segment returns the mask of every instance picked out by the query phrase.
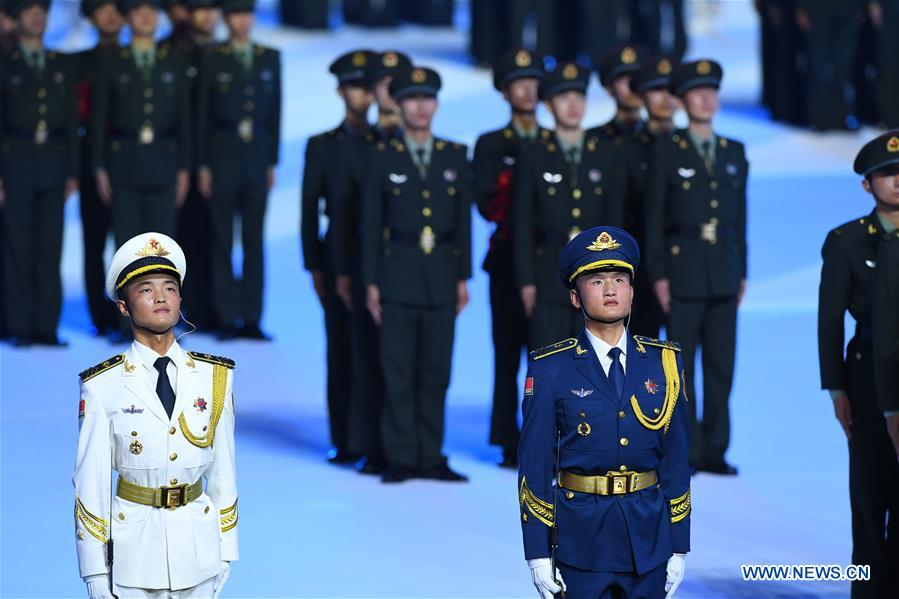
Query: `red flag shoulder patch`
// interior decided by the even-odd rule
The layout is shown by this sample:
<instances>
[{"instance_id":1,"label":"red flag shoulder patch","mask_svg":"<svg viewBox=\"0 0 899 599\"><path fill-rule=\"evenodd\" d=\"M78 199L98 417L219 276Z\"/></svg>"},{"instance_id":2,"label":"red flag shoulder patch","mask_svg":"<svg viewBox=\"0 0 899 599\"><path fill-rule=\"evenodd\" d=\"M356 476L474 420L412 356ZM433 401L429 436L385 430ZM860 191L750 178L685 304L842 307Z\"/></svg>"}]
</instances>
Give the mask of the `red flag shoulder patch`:
<instances>
[{"instance_id":1,"label":"red flag shoulder patch","mask_svg":"<svg viewBox=\"0 0 899 599\"><path fill-rule=\"evenodd\" d=\"M534 377L527 377L525 382L524 393L526 395L533 395L534 389Z\"/></svg>"},{"instance_id":2,"label":"red flag shoulder patch","mask_svg":"<svg viewBox=\"0 0 899 599\"><path fill-rule=\"evenodd\" d=\"M83 417L85 413L85 400L81 399L79 403L79 418Z\"/></svg>"}]
</instances>

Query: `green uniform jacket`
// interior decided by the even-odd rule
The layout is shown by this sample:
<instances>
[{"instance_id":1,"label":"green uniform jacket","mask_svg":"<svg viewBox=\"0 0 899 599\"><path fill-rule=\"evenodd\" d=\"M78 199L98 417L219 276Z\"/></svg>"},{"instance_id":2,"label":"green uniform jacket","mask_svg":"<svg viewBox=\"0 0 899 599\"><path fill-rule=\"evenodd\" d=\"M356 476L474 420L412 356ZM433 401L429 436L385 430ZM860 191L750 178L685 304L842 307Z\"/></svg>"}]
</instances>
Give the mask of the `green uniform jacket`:
<instances>
[{"instance_id":1,"label":"green uniform jacket","mask_svg":"<svg viewBox=\"0 0 899 599\"><path fill-rule=\"evenodd\" d=\"M233 55L230 43L224 42L205 54L199 75L198 98L198 162L201 167L210 167L220 181L222 176L256 184L265 181L267 168L277 164L279 160L281 110L281 77L280 52L253 43L253 67L248 73Z\"/></svg>"},{"instance_id":2,"label":"green uniform jacket","mask_svg":"<svg viewBox=\"0 0 899 599\"><path fill-rule=\"evenodd\" d=\"M654 147L646 200L645 255L641 261L652 281L668 278L672 296L695 299L735 296L747 274L746 218L746 191L749 166L742 143L722 137L717 138L714 176L709 174L702 159L685 130L679 130L668 138L660 140ZM702 239L702 225L712 223L718 228L714 241Z\"/></svg>"},{"instance_id":3,"label":"green uniform jacket","mask_svg":"<svg viewBox=\"0 0 899 599\"><path fill-rule=\"evenodd\" d=\"M102 56L93 93L92 118L93 138L98 141L92 145L92 165L94 170L107 169L114 188L117 184L135 188L161 188L173 186L177 170L188 169L190 164L189 154L191 131L190 109L183 58L167 44L159 44L157 48L154 69L146 82L137 67L130 47Z\"/></svg>"},{"instance_id":4,"label":"green uniform jacket","mask_svg":"<svg viewBox=\"0 0 899 599\"><path fill-rule=\"evenodd\" d=\"M382 300L416 306L430 306L456 302L456 282L471 277L471 175L464 145L449 142L435 137L431 159L426 178L422 179L404 143L396 140L387 143L379 142L373 151L362 199L363 221L363 244L360 257L364 284L379 285ZM430 238L434 248L428 253L423 248L422 238Z\"/></svg>"},{"instance_id":5,"label":"green uniform jacket","mask_svg":"<svg viewBox=\"0 0 899 599\"><path fill-rule=\"evenodd\" d=\"M52 51L46 51L45 68L39 78L28 65L18 49L14 49L9 55L0 55L0 154L3 167L0 177L7 176L9 172L18 172L17 164L27 163L29 169L35 168L38 182L51 185L62 184L67 177L79 177L79 156L78 121L76 97L76 75L71 57ZM38 137L45 141L41 144L36 143Z\"/></svg>"}]
</instances>

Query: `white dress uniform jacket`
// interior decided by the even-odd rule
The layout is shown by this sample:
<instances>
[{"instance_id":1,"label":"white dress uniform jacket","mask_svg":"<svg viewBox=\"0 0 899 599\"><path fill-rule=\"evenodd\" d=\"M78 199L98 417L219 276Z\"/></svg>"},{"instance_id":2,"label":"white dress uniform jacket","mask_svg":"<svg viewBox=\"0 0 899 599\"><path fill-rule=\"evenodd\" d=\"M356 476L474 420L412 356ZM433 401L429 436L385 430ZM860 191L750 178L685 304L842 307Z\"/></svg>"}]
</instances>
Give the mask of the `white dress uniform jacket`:
<instances>
[{"instance_id":1,"label":"white dress uniform jacket","mask_svg":"<svg viewBox=\"0 0 899 599\"><path fill-rule=\"evenodd\" d=\"M175 343L166 354L174 361L166 368L176 395L175 409L170 419L155 391L158 372L140 356L155 355L150 349L133 345L130 350L82 372L78 448L74 475L76 543L81 577L107 573L106 543L110 533L114 542L114 582L118 585L148 589L188 589L220 573L222 561L238 560L237 523L238 519L234 448L233 363L230 359L184 351ZM131 483L152 488L190 484L205 478L205 492L189 504L171 509L151 507L116 497L112 472Z\"/></svg>"}]
</instances>

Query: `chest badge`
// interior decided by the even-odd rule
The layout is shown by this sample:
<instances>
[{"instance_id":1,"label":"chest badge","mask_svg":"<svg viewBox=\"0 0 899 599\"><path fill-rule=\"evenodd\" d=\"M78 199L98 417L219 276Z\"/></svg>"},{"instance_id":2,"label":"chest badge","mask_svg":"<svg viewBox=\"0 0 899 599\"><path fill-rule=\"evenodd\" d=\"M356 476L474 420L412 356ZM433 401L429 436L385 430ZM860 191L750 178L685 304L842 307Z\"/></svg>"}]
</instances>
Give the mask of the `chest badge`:
<instances>
[{"instance_id":1,"label":"chest badge","mask_svg":"<svg viewBox=\"0 0 899 599\"><path fill-rule=\"evenodd\" d=\"M527 377L525 382L524 395L534 395L534 377Z\"/></svg>"},{"instance_id":2,"label":"chest badge","mask_svg":"<svg viewBox=\"0 0 899 599\"><path fill-rule=\"evenodd\" d=\"M142 445L139 440L134 440L129 446L129 450L132 454L137 455L141 454L143 449Z\"/></svg>"},{"instance_id":3,"label":"chest badge","mask_svg":"<svg viewBox=\"0 0 899 599\"><path fill-rule=\"evenodd\" d=\"M130 407L126 408L122 408L122 412L126 414L138 414L142 413L145 409L137 408L133 403Z\"/></svg>"},{"instance_id":4,"label":"chest badge","mask_svg":"<svg viewBox=\"0 0 899 599\"><path fill-rule=\"evenodd\" d=\"M598 169L592 169L588 171L588 177L591 182L595 183L599 182L602 178L602 172Z\"/></svg>"},{"instance_id":5,"label":"chest badge","mask_svg":"<svg viewBox=\"0 0 899 599\"><path fill-rule=\"evenodd\" d=\"M737 166L733 163L728 163L726 166L726 173L732 176L737 174L738 170Z\"/></svg>"},{"instance_id":6,"label":"chest badge","mask_svg":"<svg viewBox=\"0 0 899 599\"><path fill-rule=\"evenodd\" d=\"M457 178L457 172L453 169L446 169L443 173L444 179L448 182L453 183Z\"/></svg>"},{"instance_id":7,"label":"chest badge","mask_svg":"<svg viewBox=\"0 0 899 599\"><path fill-rule=\"evenodd\" d=\"M592 389L587 390L583 388L578 389L571 389L571 393L576 396L583 399L592 394L593 394L594 390Z\"/></svg>"},{"instance_id":8,"label":"chest badge","mask_svg":"<svg viewBox=\"0 0 899 599\"><path fill-rule=\"evenodd\" d=\"M516 161L514 157L512 156L503 156L502 161L505 165L510 166L514 166L514 165Z\"/></svg>"},{"instance_id":9,"label":"chest badge","mask_svg":"<svg viewBox=\"0 0 899 599\"><path fill-rule=\"evenodd\" d=\"M560 183L563 178L561 174L557 173L543 172L542 176L545 181L549 183Z\"/></svg>"},{"instance_id":10,"label":"chest badge","mask_svg":"<svg viewBox=\"0 0 899 599\"><path fill-rule=\"evenodd\" d=\"M657 394L659 386L658 383L651 379L647 379L644 384L646 391L651 395Z\"/></svg>"},{"instance_id":11,"label":"chest badge","mask_svg":"<svg viewBox=\"0 0 899 599\"><path fill-rule=\"evenodd\" d=\"M592 431L590 424L586 422L582 422L578 424L577 429L576 429L579 435L585 437L590 435Z\"/></svg>"},{"instance_id":12,"label":"chest badge","mask_svg":"<svg viewBox=\"0 0 899 599\"><path fill-rule=\"evenodd\" d=\"M695 169L690 169L681 167L677 169L678 175L684 178L692 178L696 173Z\"/></svg>"},{"instance_id":13,"label":"chest badge","mask_svg":"<svg viewBox=\"0 0 899 599\"><path fill-rule=\"evenodd\" d=\"M388 177L391 182L395 184L400 184L405 183L408 179L407 175L403 174L395 173L389 173Z\"/></svg>"},{"instance_id":14,"label":"chest badge","mask_svg":"<svg viewBox=\"0 0 899 599\"><path fill-rule=\"evenodd\" d=\"M207 408L207 403L205 399L198 397L193 404L194 408L199 412L204 412Z\"/></svg>"}]
</instances>

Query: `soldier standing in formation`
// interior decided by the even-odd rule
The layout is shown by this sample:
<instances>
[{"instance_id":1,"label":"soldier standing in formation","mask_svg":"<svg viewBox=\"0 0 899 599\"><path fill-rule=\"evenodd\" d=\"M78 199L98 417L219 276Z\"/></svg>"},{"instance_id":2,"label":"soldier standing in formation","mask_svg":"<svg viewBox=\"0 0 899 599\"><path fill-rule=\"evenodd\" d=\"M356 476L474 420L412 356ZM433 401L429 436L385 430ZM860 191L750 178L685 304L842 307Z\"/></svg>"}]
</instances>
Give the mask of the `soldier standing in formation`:
<instances>
[{"instance_id":1,"label":"soldier standing in formation","mask_svg":"<svg viewBox=\"0 0 899 599\"><path fill-rule=\"evenodd\" d=\"M187 273L184 252L170 237L157 233L144 233L124 243L112 258L105 285L107 295L130 324L134 340L129 350L82 372L77 453L73 479L75 490L75 533L80 575L85 582L89 599L146 599L159 596L205 599L217 597L230 574L230 562L238 559L238 514L234 446L233 360L181 349L173 332L180 319L181 285ZM112 485L113 470L119 473L113 495Z\"/></svg>"},{"instance_id":2,"label":"soldier standing in formation","mask_svg":"<svg viewBox=\"0 0 899 599\"><path fill-rule=\"evenodd\" d=\"M204 55L198 87L198 188L212 205L213 300L222 339L240 337L259 340L270 340L260 327L263 304L263 227L268 193L274 184L276 167L279 157L281 106L281 72L279 51L252 43L250 36L254 21L254 0L223 0L222 6L230 38ZM244 258L241 282L235 279L232 264L233 219L240 214Z\"/></svg>"},{"instance_id":3,"label":"soldier standing in formation","mask_svg":"<svg viewBox=\"0 0 899 599\"><path fill-rule=\"evenodd\" d=\"M598 68L598 75L600 83L614 100L616 105L616 113L608 123L588 130L588 135L607 138L612 140L628 137L641 130L644 124L641 114L643 103L640 95L630 88L630 76L640 68L640 61L644 54L643 50L634 46L625 46L613 50L601 58Z\"/></svg>"},{"instance_id":4,"label":"soldier standing in formation","mask_svg":"<svg viewBox=\"0 0 899 599\"><path fill-rule=\"evenodd\" d=\"M660 304L667 315L669 337L677 339L682 345L689 397L694 398L693 377L696 348L702 347L704 406L701 426L698 419L694 400L689 403L692 424L691 467L719 474L736 474L736 469L724 460L730 437L729 400L735 362L737 309L745 291L747 267L746 230L746 191L748 165L742 143L716 134L712 122L719 105L718 94L722 73L720 65L708 59L676 66L671 76L671 92L681 99L689 117L689 127L657 143L653 152L646 202L646 265Z\"/></svg>"},{"instance_id":5,"label":"soldier standing in formation","mask_svg":"<svg viewBox=\"0 0 899 599\"><path fill-rule=\"evenodd\" d=\"M80 200L79 205L82 222L84 279L89 312L97 334L102 336L116 331L117 316L106 299L103 290L103 283L105 276L104 253L110 230L110 207L102 202L97 192L97 184L91 164L93 139L104 139L91 129L91 107L97 70L102 61L102 57L120 50L119 36L124 25L124 19L116 4L116 0L81 0L81 13L90 20L97 32L98 41L95 46L77 53L72 58L77 75L78 111L81 127Z\"/></svg>"},{"instance_id":6,"label":"soldier standing in formation","mask_svg":"<svg viewBox=\"0 0 899 599\"><path fill-rule=\"evenodd\" d=\"M567 244L558 263L557 273L573 307L582 314L582 327L576 336L531 352L525 384L518 492L525 557L541 599L550 599L565 589L571 598L627 597L660 599L674 594L684 575L685 555L690 549L691 492L688 459L690 427L679 344L627 333L634 291L632 284L641 257L636 241L622 229L603 226L584 231Z\"/></svg>"},{"instance_id":7,"label":"soldier standing in formation","mask_svg":"<svg viewBox=\"0 0 899 599\"><path fill-rule=\"evenodd\" d=\"M411 58L404 54L390 49L381 53L372 76L372 85L378 112L378 119L372 130L375 142L388 142L393 139L400 140L403 136L398 103L390 94L389 87L394 76L412 68Z\"/></svg>"},{"instance_id":8,"label":"soldier standing in formation","mask_svg":"<svg viewBox=\"0 0 899 599\"><path fill-rule=\"evenodd\" d=\"M12 4L13 0L0 0L0 54L4 54L12 51L16 44L16 23L9 13L9 8Z\"/></svg>"},{"instance_id":9,"label":"soldier standing in formation","mask_svg":"<svg viewBox=\"0 0 899 599\"><path fill-rule=\"evenodd\" d=\"M875 206L872 212L833 229L827 236L822 251L823 260L818 305L818 332L819 360L822 388L828 390L833 402L834 412L844 431L849 448L849 483L853 539L852 563L871 565L871 580L852 582L852 597L895 597L899 591L899 578L894 568L899 561L899 496L899 469L875 389L876 375L872 341L882 330L872 328L872 306L877 279L890 268L878 258L878 246L884 236L894 233L899 223L899 196L896 191L899 180L899 132L893 131L880 136L866 144L856 156L854 171L864 177L862 188L873 197ZM844 318L848 310L856 322L856 330L844 353ZM885 364L881 372L891 372ZM896 312L894 303L889 312Z\"/></svg>"},{"instance_id":10,"label":"soldier standing in formation","mask_svg":"<svg viewBox=\"0 0 899 599\"><path fill-rule=\"evenodd\" d=\"M62 248L64 202L78 188L79 160L78 121L74 79L66 57L44 48L43 39L46 28L50 0L15 0L6 7L10 16L16 19L19 45L10 54L0 56L0 206L4 211L2 243L6 330L17 347L35 343L52 346L66 345L56 335L62 304L62 288L59 270Z\"/></svg>"},{"instance_id":11,"label":"soldier standing in formation","mask_svg":"<svg viewBox=\"0 0 899 599\"><path fill-rule=\"evenodd\" d=\"M388 90L399 105L404 133L403 141L379 142L372 156L369 173L363 188L363 241L361 254L368 309L381 328L381 359L385 380L385 406L382 421L382 439L389 466L381 479L388 484L414 478L461 481L468 479L450 469L442 452L446 392L450 378L455 318L468 302L467 280L471 275L471 187L465 146L432 136L431 123L437 108L437 95L441 81L435 70L419 67L395 75Z\"/></svg>"},{"instance_id":12,"label":"soldier standing in formation","mask_svg":"<svg viewBox=\"0 0 899 599\"><path fill-rule=\"evenodd\" d=\"M112 224L117 247L143 231L154 230L174 235L177 210L185 200L189 185L190 114L182 58L167 44L157 45L154 38L158 22L159 0L119 0L120 11L126 16L132 38L130 46L102 57L92 95L92 129L96 136L92 148L92 167L96 178L99 197L104 204L111 206Z\"/></svg>"},{"instance_id":13,"label":"soldier standing in formation","mask_svg":"<svg viewBox=\"0 0 899 599\"><path fill-rule=\"evenodd\" d=\"M518 403L518 373L522 351L528 348L528 322L514 274L510 216L512 211L512 177L523 146L536 144L548 131L537 124L536 111L539 100L539 86L545 72L542 57L523 49L515 49L502 56L494 66L493 86L502 93L511 110L511 120L505 127L480 135L475 146L473 164L477 207L482 216L489 222L496 224L482 268L490 275L490 299L494 356L494 388L489 441L502 449L501 467L516 468L519 433L517 421Z\"/></svg>"},{"instance_id":14,"label":"soldier standing in formation","mask_svg":"<svg viewBox=\"0 0 899 599\"><path fill-rule=\"evenodd\" d=\"M651 164L653 148L658 141L670 135L674 127L672 119L678 107L677 99L669 92L670 79L673 66L671 59L663 57L648 61L630 76L630 86L633 92L641 96L649 117L643 126L631 137L626 139L624 147L627 157L628 196L625 219L628 229L641 244L645 244L645 200ZM630 327L634 332L651 337L658 337L660 329L664 322L664 314L655 295L650 277L641 277L635 280L635 307Z\"/></svg>"},{"instance_id":15,"label":"soldier standing in formation","mask_svg":"<svg viewBox=\"0 0 899 599\"><path fill-rule=\"evenodd\" d=\"M337 79L337 92L346 106L343 120L337 127L311 137L306 146L302 190L301 238L306 269L311 272L314 287L325 315L327 370L327 400L331 441L333 448L329 461L336 464L354 463L365 451L350 451L350 405L357 401L366 401L361 395L374 392L354 375L362 373L363 367L355 360L372 361L373 355L356 354L352 319L358 316L353 310L351 277L357 263L358 247L349 245L351 236L355 242L359 234L349 228L358 224L358 200L345 179L351 175L344 170L363 166L367 157L368 110L373 100L368 80L378 54L367 50L356 50L338 57L328 69ZM357 144L362 145L359 160L350 164L342 155ZM323 235L319 228L322 214L328 218L328 229ZM338 216L336 207L341 186L344 211ZM341 293L338 293L337 277L341 277ZM360 306L365 313L364 300Z\"/></svg>"},{"instance_id":16,"label":"soldier standing in formation","mask_svg":"<svg viewBox=\"0 0 899 599\"><path fill-rule=\"evenodd\" d=\"M582 127L590 71L574 62L560 64L545 75L540 87L540 95L555 119L555 132L542 131L539 142L522 148L513 181L512 232L515 271L525 313L530 320L529 343L531 347L540 347L577 333L581 325L579 313L571 307L567 294L557 285L556 266L565 244L584 229L602 223L621 224L624 218L625 170L622 154L609 139L586 135Z\"/></svg>"}]
</instances>

